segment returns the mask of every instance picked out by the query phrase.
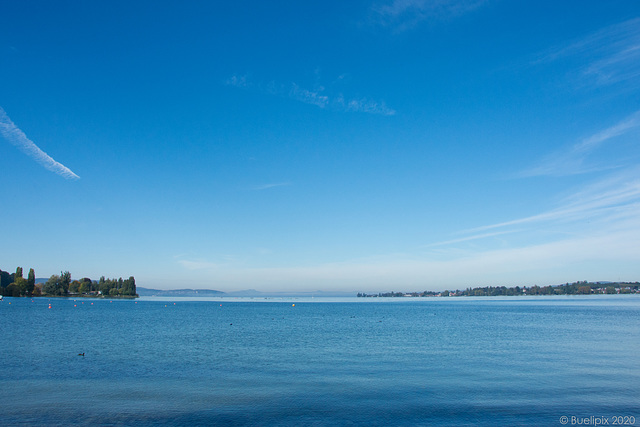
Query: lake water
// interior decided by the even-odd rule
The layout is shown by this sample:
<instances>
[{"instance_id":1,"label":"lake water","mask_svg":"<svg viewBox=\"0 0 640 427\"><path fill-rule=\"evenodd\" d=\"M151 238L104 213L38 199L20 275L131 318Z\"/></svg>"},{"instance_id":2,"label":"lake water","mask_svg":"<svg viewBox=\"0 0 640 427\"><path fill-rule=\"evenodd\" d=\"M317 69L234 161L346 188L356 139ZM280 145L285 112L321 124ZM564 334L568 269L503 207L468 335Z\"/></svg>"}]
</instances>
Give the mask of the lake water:
<instances>
[{"instance_id":1,"label":"lake water","mask_svg":"<svg viewBox=\"0 0 640 427\"><path fill-rule=\"evenodd\" d=\"M569 297L336 299L219 300L152 299L126 300L6 298L0 304L1 337L0 425L283 425L289 426L362 425L485 425L489 426L594 424L597 417L614 426L614 416L635 417L618 420L640 425L640 296L606 296Z\"/></svg>"}]
</instances>

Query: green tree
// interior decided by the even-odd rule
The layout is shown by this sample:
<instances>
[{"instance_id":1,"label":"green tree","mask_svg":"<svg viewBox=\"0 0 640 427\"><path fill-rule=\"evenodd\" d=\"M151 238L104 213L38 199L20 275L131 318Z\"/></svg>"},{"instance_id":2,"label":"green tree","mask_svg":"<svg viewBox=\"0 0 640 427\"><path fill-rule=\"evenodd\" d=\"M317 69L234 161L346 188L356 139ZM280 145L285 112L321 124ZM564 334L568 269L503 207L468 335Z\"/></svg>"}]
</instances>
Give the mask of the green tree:
<instances>
[{"instance_id":1,"label":"green tree","mask_svg":"<svg viewBox=\"0 0 640 427\"><path fill-rule=\"evenodd\" d=\"M108 295L111 288L111 280L106 280L102 281L103 282L99 284L99 289L98 289L102 295Z\"/></svg>"},{"instance_id":2,"label":"green tree","mask_svg":"<svg viewBox=\"0 0 640 427\"><path fill-rule=\"evenodd\" d=\"M93 281L89 278L85 277L80 281L84 284L85 290L86 288L85 292L89 292L94 290L93 287Z\"/></svg>"},{"instance_id":3,"label":"green tree","mask_svg":"<svg viewBox=\"0 0 640 427\"><path fill-rule=\"evenodd\" d=\"M123 283L121 291L122 295L127 295L132 296L136 295L136 291L135 278L131 275L129 278L123 281Z\"/></svg>"},{"instance_id":4,"label":"green tree","mask_svg":"<svg viewBox=\"0 0 640 427\"><path fill-rule=\"evenodd\" d=\"M82 293L88 293L94 290L93 287L93 283L90 278L89 278L84 277L80 282L79 292Z\"/></svg>"},{"instance_id":5,"label":"green tree","mask_svg":"<svg viewBox=\"0 0 640 427\"><path fill-rule=\"evenodd\" d=\"M35 287L35 272L33 268L30 268L28 275L27 284L27 295L29 296L33 295L33 294Z\"/></svg>"},{"instance_id":6,"label":"green tree","mask_svg":"<svg viewBox=\"0 0 640 427\"><path fill-rule=\"evenodd\" d=\"M83 293L87 293L91 291L91 289L89 286L88 287L86 282L82 282L79 288L79 292L85 294Z\"/></svg>"},{"instance_id":7,"label":"green tree","mask_svg":"<svg viewBox=\"0 0 640 427\"><path fill-rule=\"evenodd\" d=\"M4 294L5 296L18 297L20 296L20 288L15 283L11 283L5 290Z\"/></svg>"},{"instance_id":8,"label":"green tree","mask_svg":"<svg viewBox=\"0 0 640 427\"><path fill-rule=\"evenodd\" d=\"M56 275L52 275L43 286L42 292L46 295L63 295L61 280L60 276Z\"/></svg>"},{"instance_id":9,"label":"green tree","mask_svg":"<svg viewBox=\"0 0 640 427\"><path fill-rule=\"evenodd\" d=\"M70 283L69 288L69 292L74 293L78 293L81 284L82 283L77 280L74 280Z\"/></svg>"},{"instance_id":10,"label":"green tree","mask_svg":"<svg viewBox=\"0 0 640 427\"><path fill-rule=\"evenodd\" d=\"M23 271L22 267L17 267L15 275L15 278L23 278Z\"/></svg>"},{"instance_id":11,"label":"green tree","mask_svg":"<svg viewBox=\"0 0 640 427\"><path fill-rule=\"evenodd\" d=\"M8 272L0 270L0 285L2 288L6 288L11 282L11 276Z\"/></svg>"},{"instance_id":12,"label":"green tree","mask_svg":"<svg viewBox=\"0 0 640 427\"><path fill-rule=\"evenodd\" d=\"M69 271L63 271L65 272L61 272L60 279L60 283L62 287L62 291L65 296L68 292L71 281L71 275Z\"/></svg>"},{"instance_id":13,"label":"green tree","mask_svg":"<svg viewBox=\"0 0 640 427\"><path fill-rule=\"evenodd\" d=\"M553 287L551 286L546 286L542 288L541 289L541 294L546 295L554 295L555 293L555 291Z\"/></svg>"},{"instance_id":14,"label":"green tree","mask_svg":"<svg viewBox=\"0 0 640 427\"><path fill-rule=\"evenodd\" d=\"M591 287L587 286L580 286L578 289L578 293L581 294L590 294L591 292Z\"/></svg>"},{"instance_id":15,"label":"green tree","mask_svg":"<svg viewBox=\"0 0 640 427\"><path fill-rule=\"evenodd\" d=\"M19 295L16 296L22 296L27 294L27 280L22 277L17 277L13 285L19 289ZM15 296L17 295L12 295Z\"/></svg>"}]
</instances>

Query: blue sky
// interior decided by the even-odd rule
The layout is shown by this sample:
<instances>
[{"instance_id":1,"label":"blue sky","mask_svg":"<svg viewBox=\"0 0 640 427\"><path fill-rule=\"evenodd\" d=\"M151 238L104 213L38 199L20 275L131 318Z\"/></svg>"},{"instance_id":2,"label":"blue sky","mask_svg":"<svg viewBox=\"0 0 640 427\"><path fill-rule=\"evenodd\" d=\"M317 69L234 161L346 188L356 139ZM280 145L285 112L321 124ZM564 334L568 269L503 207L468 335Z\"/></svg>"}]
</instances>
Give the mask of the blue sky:
<instances>
[{"instance_id":1,"label":"blue sky","mask_svg":"<svg viewBox=\"0 0 640 427\"><path fill-rule=\"evenodd\" d=\"M255 289L265 291L317 290L368 291L391 290L439 290L491 285L542 285L584 280L640 280L640 4L636 1L375 0L323 2L5 1L0 14L0 228L0 269L34 268L40 278L68 269L74 277L135 277L139 286L163 288Z\"/></svg>"}]
</instances>

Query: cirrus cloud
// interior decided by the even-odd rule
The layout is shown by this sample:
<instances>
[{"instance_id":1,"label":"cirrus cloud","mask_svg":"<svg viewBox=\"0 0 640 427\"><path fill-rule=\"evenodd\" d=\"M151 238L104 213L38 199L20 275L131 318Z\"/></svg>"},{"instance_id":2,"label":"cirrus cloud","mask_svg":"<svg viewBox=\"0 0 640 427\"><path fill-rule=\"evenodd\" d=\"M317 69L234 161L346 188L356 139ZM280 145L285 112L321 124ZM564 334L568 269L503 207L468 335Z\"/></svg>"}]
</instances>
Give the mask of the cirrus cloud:
<instances>
[{"instance_id":1,"label":"cirrus cloud","mask_svg":"<svg viewBox=\"0 0 640 427\"><path fill-rule=\"evenodd\" d=\"M80 177L68 168L55 160L41 149L32 141L14 124L4 110L0 106L0 134L9 142L18 148L30 157L47 169L66 179L80 179Z\"/></svg>"},{"instance_id":2,"label":"cirrus cloud","mask_svg":"<svg viewBox=\"0 0 640 427\"><path fill-rule=\"evenodd\" d=\"M355 97L347 98L341 93L331 93L323 86L319 86L315 89L307 89L293 82L288 85L280 84L273 81L266 85L264 85L250 81L246 75L233 75L225 81L226 85L276 96L285 97L300 102L318 107L322 109L327 109L335 111L363 113L387 116L392 116L396 114L395 110L387 106L384 101L376 101L366 97Z\"/></svg>"}]
</instances>

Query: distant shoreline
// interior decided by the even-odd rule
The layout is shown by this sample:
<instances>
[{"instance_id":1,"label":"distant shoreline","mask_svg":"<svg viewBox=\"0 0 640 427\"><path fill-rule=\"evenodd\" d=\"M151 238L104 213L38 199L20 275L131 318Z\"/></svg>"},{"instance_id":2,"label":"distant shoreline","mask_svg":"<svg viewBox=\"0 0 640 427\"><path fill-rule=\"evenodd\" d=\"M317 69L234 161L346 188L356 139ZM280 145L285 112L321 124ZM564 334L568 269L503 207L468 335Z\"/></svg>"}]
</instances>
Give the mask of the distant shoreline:
<instances>
[{"instance_id":1,"label":"distant shoreline","mask_svg":"<svg viewBox=\"0 0 640 427\"><path fill-rule=\"evenodd\" d=\"M382 292L369 294L365 293L358 293L357 297L369 298L384 297L433 297L490 296L533 296L576 295L630 294L640 294L640 282L593 282L583 281L556 285L549 285L541 287L537 285L520 287L490 286L471 288L462 291L458 289L454 291L447 290L440 292L431 291L417 292Z\"/></svg>"}]
</instances>

